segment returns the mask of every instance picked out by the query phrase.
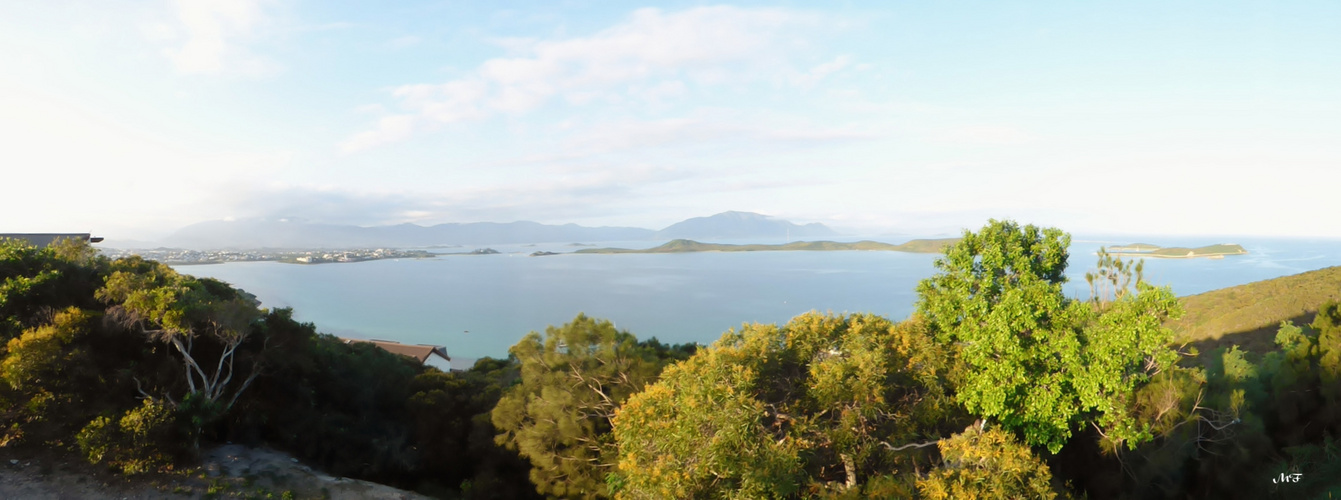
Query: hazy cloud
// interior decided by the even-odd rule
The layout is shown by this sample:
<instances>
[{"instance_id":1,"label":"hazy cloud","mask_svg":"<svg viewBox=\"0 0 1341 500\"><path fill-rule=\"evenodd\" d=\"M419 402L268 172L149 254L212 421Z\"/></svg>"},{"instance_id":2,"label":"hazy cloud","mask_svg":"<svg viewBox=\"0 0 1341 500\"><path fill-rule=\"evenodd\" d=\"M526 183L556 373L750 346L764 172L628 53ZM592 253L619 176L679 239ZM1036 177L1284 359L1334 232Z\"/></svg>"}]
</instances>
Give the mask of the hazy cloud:
<instances>
[{"instance_id":1,"label":"hazy cloud","mask_svg":"<svg viewBox=\"0 0 1341 500\"><path fill-rule=\"evenodd\" d=\"M355 134L341 144L341 150L346 153L351 153L404 139L411 134L415 117L407 115L390 115L379 118L375 128Z\"/></svg>"},{"instance_id":2,"label":"hazy cloud","mask_svg":"<svg viewBox=\"0 0 1341 500\"><path fill-rule=\"evenodd\" d=\"M806 87L813 86L821 80L848 67L852 61L852 57L848 55L840 55L833 60L816 66L812 68L804 74L797 77L796 80L799 85Z\"/></svg>"},{"instance_id":3,"label":"hazy cloud","mask_svg":"<svg viewBox=\"0 0 1341 500\"><path fill-rule=\"evenodd\" d=\"M288 219L322 223L372 225L409 223L431 224L449 222L484 221L537 220L537 214L544 214L541 222L566 223L578 218L609 216L612 207L636 201L649 189L689 178L691 173L680 169L649 165L634 165L616 169L606 165L591 165L586 168L574 168L533 175L527 181L485 186L464 186L431 191L380 191L312 185L277 183L265 185L250 183L233 183L222 186L209 198L209 203L219 205L224 215L236 218Z\"/></svg>"},{"instance_id":4,"label":"hazy cloud","mask_svg":"<svg viewBox=\"0 0 1341 500\"><path fill-rule=\"evenodd\" d=\"M178 24L172 26L160 25L151 30L151 39L170 40L179 43L176 47L164 49L163 53L170 59L179 72L190 74L238 74L250 76L266 75L277 70L278 64L248 50L247 43L257 29L269 19L265 11L267 0L174 0L172 4Z\"/></svg>"}]
</instances>

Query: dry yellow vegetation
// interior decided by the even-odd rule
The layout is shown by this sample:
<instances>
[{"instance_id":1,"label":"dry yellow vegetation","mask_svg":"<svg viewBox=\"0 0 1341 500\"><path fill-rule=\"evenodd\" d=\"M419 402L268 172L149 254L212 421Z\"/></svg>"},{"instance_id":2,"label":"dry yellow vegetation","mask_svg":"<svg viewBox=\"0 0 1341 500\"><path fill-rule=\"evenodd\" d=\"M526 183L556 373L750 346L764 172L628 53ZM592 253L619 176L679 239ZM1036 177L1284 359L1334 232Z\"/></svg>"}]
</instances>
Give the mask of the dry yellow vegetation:
<instances>
[{"instance_id":1,"label":"dry yellow vegetation","mask_svg":"<svg viewBox=\"0 0 1341 500\"><path fill-rule=\"evenodd\" d=\"M1202 353L1223 345L1237 344L1249 352L1261 353L1273 348L1274 337L1280 322L1290 320L1300 325L1309 324L1320 307L1329 301L1341 301L1341 265L1308 272L1221 289L1181 298L1186 313L1182 318L1169 324L1177 333L1179 341L1194 344Z\"/></svg>"}]
</instances>

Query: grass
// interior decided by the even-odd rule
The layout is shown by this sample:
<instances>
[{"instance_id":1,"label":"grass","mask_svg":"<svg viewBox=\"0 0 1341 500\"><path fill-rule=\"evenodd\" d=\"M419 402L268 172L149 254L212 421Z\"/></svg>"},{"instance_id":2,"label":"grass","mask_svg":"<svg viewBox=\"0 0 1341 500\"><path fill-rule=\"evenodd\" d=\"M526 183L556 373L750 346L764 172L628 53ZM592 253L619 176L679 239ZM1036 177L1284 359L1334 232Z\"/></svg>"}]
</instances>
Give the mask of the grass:
<instances>
[{"instance_id":1,"label":"grass","mask_svg":"<svg viewBox=\"0 0 1341 500\"><path fill-rule=\"evenodd\" d=\"M1341 265L1313 271L1221 289L1181 298L1186 313L1182 318L1168 324L1178 333L1178 341L1192 343L1201 353L1207 353L1217 347L1235 344L1250 352L1261 354L1274 349L1274 336L1281 321L1292 321L1299 326L1311 323L1319 308L1329 301L1341 301Z\"/></svg>"},{"instance_id":2,"label":"grass","mask_svg":"<svg viewBox=\"0 0 1341 500\"><path fill-rule=\"evenodd\" d=\"M706 243L683 239L677 239L653 248L640 250L613 248L581 249L573 253L598 253L603 254L626 253L674 253L720 251L724 252L739 251L832 251L849 250L872 251L895 251L921 253L938 253L959 239L913 240L903 244L897 245L872 241L862 241L851 243L846 243L829 241L795 242L779 245L756 244L738 245Z\"/></svg>"}]
</instances>

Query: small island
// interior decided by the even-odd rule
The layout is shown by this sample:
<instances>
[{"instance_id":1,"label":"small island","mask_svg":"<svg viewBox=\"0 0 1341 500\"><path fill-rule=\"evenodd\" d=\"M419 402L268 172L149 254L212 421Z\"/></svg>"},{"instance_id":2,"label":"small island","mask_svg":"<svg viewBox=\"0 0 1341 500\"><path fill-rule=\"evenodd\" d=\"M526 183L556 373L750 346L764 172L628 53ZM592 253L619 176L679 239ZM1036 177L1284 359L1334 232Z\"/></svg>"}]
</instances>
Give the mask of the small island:
<instances>
[{"instance_id":1,"label":"small island","mask_svg":"<svg viewBox=\"0 0 1341 500\"><path fill-rule=\"evenodd\" d=\"M1204 258L1221 259L1228 255L1243 255L1249 253L1239 244L1217 244L1194 248L1182 247L1161 247L1156 245L1141 243L1124 245L1110 246L1104 249L1109 254L1116 257L1161 258Z\"/></svg>"},{"instance_id":2,"label":"small island","mask_svg":"<svg viewBox=\"0 0 1341 500\"><path fill-rule=\"evenodd\" d=\"M918 239L897 245L866 240L852 243L827 241L795 242L784 244L746 244L742 245L705 243L684 239L677 239L656 247L644 249L600 248L578 250L572 253L585 254L661 253L762 251L894 251L916 253L939 253L946 247L958 241L958 237L945 239Z\"/></svg>"},{"instance_id":3,"label":"small island","mask_svg":"<svg viewBox=\"0 0 1341 500\"><path fill-rule=\"evenodd\" d=\"M529 256L534 257L545 256L560 255L556 252L542 251L537 251L530 254Z\"/></svg>"},{"instance_id":4,"label":"small island","mask_svg":"<svg viewBox=\"0 0 1341 500\"><path fill-rule=\"evenodd\" d=\"M478 248L468 252L446 252L433 254L436 256L461 255L487 255L500 254L501 252L492 248Z\"/></svg>"}]
</instances>

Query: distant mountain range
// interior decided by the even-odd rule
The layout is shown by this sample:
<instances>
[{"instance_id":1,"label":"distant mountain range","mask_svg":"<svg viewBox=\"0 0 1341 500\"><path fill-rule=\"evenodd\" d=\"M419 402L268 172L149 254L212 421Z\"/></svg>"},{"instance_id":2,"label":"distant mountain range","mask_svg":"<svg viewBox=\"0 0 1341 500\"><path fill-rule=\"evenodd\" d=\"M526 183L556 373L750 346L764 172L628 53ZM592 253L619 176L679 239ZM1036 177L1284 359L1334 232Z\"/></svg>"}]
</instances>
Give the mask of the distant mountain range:
<instances>
[{"instance_id":1,"label":"distant mountain range","mask_svg":"<svg viewBox=\"0 0 1341 500\"><path fill-rule=\"evenodd\" d=\"M182 228L156 244L162 247L200 249L295 248L420 247L439 245L465 245L686 239L707 240L763 238L771 239L832 237L838 234L825 225L817 223L801 225L755 213L730 211L707 217L692 218L659 230L630 227L586 227L573 224L549 225L526 221L506 223L453 223L425 226L410 224L368 227L284 221L249 220L239 221L207 221Z\"/></svg>"},{"instance_id":2,"label":"distant mountain range","mask_svg":"<svg viewBox=\"0 0 1341 500\"><path fill-rule=\"evenodd\" d=\"M591 248L578 250L573 253L615 254L620 253L668 253L778 251L894 251L916 253L940 253L948 246L960 241L959 237L946 239L918 239L897 245L867 240L854 242L812 241L808 242L802 241L783 244L725 244L705 243L689 240L677 239L651 249Z\"/></svg>"},{"instance_id":3,"label":"distant mountain range","mask_svg":"<svg viewBox=\"0 0 1341 500\"><path fill-rule=\"evenodd\" d=\"M821 223L798 225L784 220L771 218L757 213L730 211L707 217L695 217L675 224L656 232L654 239L691 239L695 240L710 239L772 238L805 238L828 237L838 235L833 230Z\"/></svg>"}]
</instances>

